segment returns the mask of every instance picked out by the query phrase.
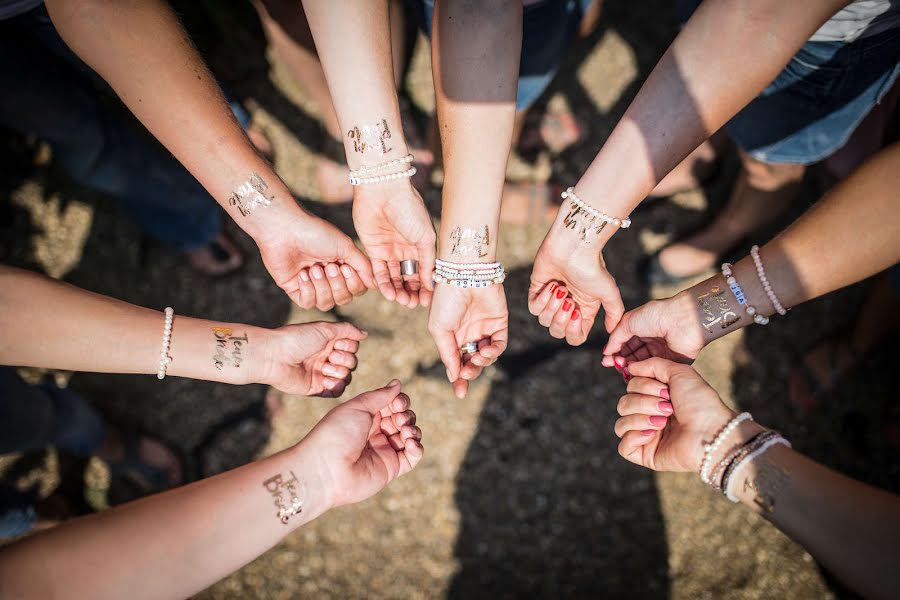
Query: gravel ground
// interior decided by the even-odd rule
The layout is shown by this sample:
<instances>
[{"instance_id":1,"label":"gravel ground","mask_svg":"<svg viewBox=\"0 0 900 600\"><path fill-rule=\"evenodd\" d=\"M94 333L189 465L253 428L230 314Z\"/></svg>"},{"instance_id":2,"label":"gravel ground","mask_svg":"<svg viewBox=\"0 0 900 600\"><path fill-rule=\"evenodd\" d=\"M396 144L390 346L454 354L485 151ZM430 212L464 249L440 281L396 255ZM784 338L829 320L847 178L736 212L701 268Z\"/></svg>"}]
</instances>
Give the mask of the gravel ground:
<instances>
[{"instance_id":1,"label":"gravel ground","mask_svg":"<svg viewBox=\"0 0 900 600\"><path fill-rule=\"evenodd\" d=\"M4 151L14 168L0 178L3 211L0 261L42 270L83 287L157 309L172 304L180 313L269 326L327 318L349 319L371 332L360 352L361 363L345 399L399 376L413 400L425 438L426 457L417 470L368 502L334 511L290 536L271 551L198 596L202 598L425 598L448 597L830 598L846 596L828 580L808 554L760 518L719 498L690 475L649 473L616 456L615 403L625 387L618 375L599 366L601 336L575 350L550 337L527 312L525 298L531 260L543 236L542 227L503 227L500 258L512 269L507 283L512 339L506 356L473 385L466 401L455 400L426 329L427 311L402 309L372 293L329 315L296 310L269 279L249 239L230 227L250 258L241 273L218 281L198 276L171 250L146 242L111 200L73 186L52 167L30 165L29 145L15 139ZM879 421L891 390L886 373L898 356L889 350L876 357L820 410L801 417L787 401L787 379L797 356L822 335L852 321L863 293L858 286L799 308L771 326L739 332L707 348L696 365L732 405L754 411L758 421L781 428L802 452L862 479L897 490L900 485L896 456L884 442ZM264 386L233 387L183 380L76 374L69 384L90 397L116 423L139 424L182 449L196 478L216 473L285 447L306 433L337 401L288 397L271 427L264 415ZM577 46L542 104L565 101L590 131L586 142L559 155L518 158L512 163L537 178L570 183L584 170L676 30L668 2L609 0L598 32ZM274 139L277 170L302 202L347 228L350 209L318 206L311 168L323 134L314 107L269 59L254 15L247 7L214 5L214 18L207 23L199 5L180 3L188 24L199 28L198 42L219 76ZM606 256L629 308L676 290L647 289L636 272L641 257L707 218L709 208L722 203L734 171L733 161L705 191L688 193L638 209L634 228L612 240ZM76 496L84 466L48 451L47 455L0 458L6 478L41 485L47 494L74 469ZM419 43L406 84L410 95L425 114L433 108L427 48ZM88 465L89 500L102 506L106 493L102 467ZM818 196L811 182L793 218ZM426 201L437 212L441 192L426 188Z\"/></svg>"}]
</instances>

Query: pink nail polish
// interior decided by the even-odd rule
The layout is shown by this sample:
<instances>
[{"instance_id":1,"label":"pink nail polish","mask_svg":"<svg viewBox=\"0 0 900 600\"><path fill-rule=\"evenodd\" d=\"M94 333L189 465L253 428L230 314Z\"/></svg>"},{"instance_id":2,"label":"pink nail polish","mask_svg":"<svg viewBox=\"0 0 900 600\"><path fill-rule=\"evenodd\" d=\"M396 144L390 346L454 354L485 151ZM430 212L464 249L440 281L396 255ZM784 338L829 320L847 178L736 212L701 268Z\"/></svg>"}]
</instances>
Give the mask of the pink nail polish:
<instances>
[{"instance_id":1,"label":"pink nail polish","mask_svg":"<svg viewBox=\"0 0 900 600\"><path fill-rule=\"evenodd\" d=\"M670 396L668 388L662 388L659 393L659 396L664 399L669 400L671 399Z\"/></svg>"},{"instance_id":2,"label":"pink nail polish","mask_svg":"<svg viewBox=\"0 0 900 600\"><path fill-rule=\"evenodd\" d=\"M556 291L556 298L558 299L562 299L566 294L565 290L561 289L560 289Z\"/></svg>"},{"instance_id":3,"label":"pink nail polish","mask_svg":"<svg viewBox=\"0 0 900 600\"><path fill-rule=\"evenodd\" d=\"M568 300L566 300L563 304L562 309L564 312L568 312L571 308L572 307L572 303Z\"/></svg>"},{"instance_id":4,"label":"pink nail polish","mask_svg":"<svg viewBox=\"0 0 900 600\"><path fill-rule=\"evenodd\" d=\"M644 436L650 436L657 432L655 431L657 430L649 429L647 430L645 430L641 431L641 435Z\"/></svg>"},{"instance_id":5,"label":"pink nail polish","mask_svg":"<svg viewBox=\"0 0 900 600\"><path fill-rule=\"evenodd\" d=\"M663 401L658 403L658 408L660 412L667 414L671 414L673 411L673 405L669 402Z\"/></svg>"},{"instance_id":6,"label":"pink nail polish","mask_svg":"<svg viewBox=\"0 0 900 600\"><path fill-rule=\"evenodd\" d=\"M658 427L666 426L667 421L667 417L663 416L654 415L649 417L649 421L651 425Z\"/></svg>"}]
</instances>

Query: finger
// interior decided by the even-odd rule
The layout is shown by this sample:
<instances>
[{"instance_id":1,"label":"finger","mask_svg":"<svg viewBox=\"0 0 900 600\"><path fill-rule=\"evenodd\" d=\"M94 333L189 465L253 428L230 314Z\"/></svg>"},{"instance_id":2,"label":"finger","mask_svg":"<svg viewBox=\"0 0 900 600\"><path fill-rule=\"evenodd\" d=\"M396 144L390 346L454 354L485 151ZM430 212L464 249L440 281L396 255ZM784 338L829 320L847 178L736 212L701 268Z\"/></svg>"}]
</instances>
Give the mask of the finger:
<instances>
[{"instance_id":1,"label":"finger","mask_svg":"<svg viewBox=\"0 0 900 600\"><path fill-rule=\"evenodd\" d=\"M610 333L608 341L603 351L605 355L610 356L620 353L624 344L630 340L635 335L631 329L630 325L632 318L632 311L623 316L616 328Z\"/></svg>"},{"instance_id":2,"label":"finger","mask_svg":"<svg viewBox=\"0 0 900 600\"><path fill-rule=\"evenodd\" d=\"M404 281L404 288L410 296L411 300L407 307L414 308L419 304L420 300L419 295L420 297L421 286L418 274L412 276L408 276Z\"/></svg>"},{"instance_id":3,"label":"finger","mask_svg":"<svg viewBox=\"0 0 900 600\"><path fill-rule=\"evenodd\" d=\"M339 342L352 342L349 347L342 347L337 349L355 352L359 341L364 340L368 336L367 332L348 322L336 322L328 324L332 327L332 334L333 338L339 338L335 344L336 349Z\"/></svg>"},{"instance_id":4,"label":"finger","mask_svg":"<svg viewBox=\"0 0 900 600\"><path fill-rule=\"evenodd\" d=\"M554 317L558 310L562 305L568 294L568 290L564 286L560 286L554 291L552 296L538 316L538 319L541 325L545 327L550 327Z\"/></svg>"},{"instance_id":5,"label":"finger","mask_svg":"<svg viewBox=\"0 0 900 600\"><path fill-rule=\"evenodd\" d=\"M431 293L434 289L434 283L432 277L435 268L436 252L435 242L436 238L433 234L425 237L417 246L419 264L418 269L423 288Z\"/></svg>"},{"instance_id":6,"label":"finger","mask_svg":"<svg viewBox=\"0 0 900 600\"><path fill-rule=\"evenodd\" d=\"M388 405L401 391L401 384L399 380L393 379L387 386L366 392L347 402L346 404L367 411L373 416L379 413L380 410Z\"/></svg>"},{"instance_id":7,"label":"finger","mask_svg":"<svg viewBox=\"0 0 900 600\"><path fill-rule=\"evenodd\" d=\"M315 289L310 276L308 269L302 269L299 274L298 278L299 298L298 305L304 309L309 310L315 307L316 296Z\"/></svg>"},{"instance_id":8,"label":"finger","mask_svg":"<svg viewBox=\"0 0 900 600\"><path fill-rule=\"evenodd\" d=\"M339 268L336 264L330 263L325 266L325 273L336 305L341 306L351 303L353 296L347 286L346 282Z\"/></svg>"},{"instance_id":9,"label":"finger","mask_svg":"<svg viewBox=\"0 0 900 600\"><path fill-rule=\"evenodd\" d=\"M397 297L396 291L392 283L390 274L387 263L381 259L373 261L374 280L379 290L385 298L390 301L394 301Z\"/></svg>"},{"instance_id":10,"label":"finger","mask_svg":"<svg viewBox=\"0 0 900 600\"><path fill-rule=\"evenodd\" d=\"M538 316L552 297L555 291L560 285L556 282L550 282L533 295L529 294L528 304L529 312L534 316Z\"/></svg>"},{"instance_id":11,"label":"finger","mask_svg":"<svg viewBox=\"0 0 900 600\"><path fill-rule=\"evenodd\" d=\"M578 308L574 308L571 312L570 318L565 329L565 337L567 342L573 346L578 346L582 344L586 341L590 327L593 323L593 319L590 320L590 324L588 324L587 319L582 318L582 311Z\"/></svg>"},{"instance_id":12,"label":"finger","mask_svg":"<svg viewBox=\"0 0 900 600\"><path fill-rule=\"evenodd\" d=\"M657 415L665 417L672 415L673 409L671 402L664 400L657 396L634 393L628 393L619 400L617 407L617 411L620 416L626 416L636 414L653 415Z\"/></svg>"},{"instance_id":13,"label":"finger","mask_svg":"<svg viewBox=\"0 0 900 600\"><path fill-rule=\"evenodd\" d=\"M327 393L322 395L328 397L339 397L345 390L347 382L343 380L330 377L324 377L323 382L323 386Z\"/></svg>"},{"instance_id":14,"label":"finger","mask_svg":"<svg viewBox=\"0 0 900 600\"><path fill-rule=\"evenodd\" d=\"M567 325L571 320L571 313L575 308L575 304L572 298L566 298L562 303L552 319L549 329L550 334L555 338L561 339L565 338Z\"/></svg>"},{"instance_id":15,"label":"finger","mask_svg":"<svg viewBox=\"0 0 900 600\"><path fill-rule=\"evenodd\" d=\"M338 339L334 345L334 349L352 353L357 353L359 346L359 342L355 340L351 339Z\"/></svg>"},{"instance_id":16,"label":"finger","mask_svg":"<svg viewBox=\"0 0 900 600\"><path fill-rule=\"evenodd\" d=\"M388 419L395 413L400 413L406 411L409 407L411 402L409 396L404 393L400 393L388 406L381 410L381 414L383 418Z\"/></svg>"},{"instance_id":17,"label":"finger","mask_svg":"<svg viewBox=\"0 0 900 600\"><path fill-rule=\"evenodd\" d=\"M422 306L426 307L430 306L433 296L433 292L431 289L423 288L418 291L419 297L419 301Z\"/></svg>"},{"instance_id":18,"label":"finger","mask_svg":"<svg viewBox=\"0 0 900 600\"><path fill-rule=\"evenodd\" d=\"M607 332L612 332L620 322L625 312L620 290L613 279L611 285L607 294L601 298L602 307L605 312L605 325Z\"/></svg>"},{"instance_id":19,"label":"finger","mask_svg":"<svg viewBox=\"0 0 900 600\"><path fill-rule=\"evenodd\" d=\"M356 368L358 361L355 354L338 350L333 350L329 355L327 360L330 364L344 367L352 371Z\"/></svg>"},{"instance_id":20,"label":"finger","mask_svg":"<svg viewBox=\"0 0 900 600\"><path fill-rule=\"evenodd\" d=\"M454 394L459 399L464 399L467 394L468 388L468 381L463 379L459 379L453 382Z\"/></svg>"},{"instance_id":21,"label":"finger","mask_svg":"<svg viewBox=\"0 0 900 600\"><path fill-rule=\"evenodd\" d=\"M368 289L365 284L360 278L354 269L348 265L344 264L339 267L345 280L348 289L353 296L358 296L364 294Z\"/></svg>"},{"instance_id":22,"label":"finger","mask_svg":"<svg viewBox=\"0 0 900 600\"><path fill-rule=\"evenodd\" d=\"M345 379L350 376L350 369L344 366L333 364L327 361L322 367L321 372L322 370L323 375L336 379Z\"/></svg>"},{"instance_id":23,"label":"finger","mask_svg":"<svg viewBox=\"0 0 900 600\"><path fill-rule=\"evenodd\" d=\"M619 454L628 461L641 466L648 466L643 463L643 454L640 449L655 438L656 430L647 429L642 431L628 431L622 438L618 446Z\"/></svg>"},{"instance_id":24,"label":"finger","mask_svg":"<svg viewBox=\"0 0 900 600\"><path fill-rule=\"evenodd\" d=\"M317 265L309 268L316 295L316 308L323 311L330 310L334 305L334 299L331 291L331 287L325 277L325 272L321 266Z\"/></svg>"},{"instance_id":25,"label":"finger","mask_svg":"<svg viewBox=\"0 0 900 600\"><path fill-rule=\"evenodd\" d=\"M461 359L455 338L452 333L445 331L432 331L432 335L438 350L441 359L447 371L448 379L451 383L458 379L461 366Z\"/></svg>"},{"instance_id":26,"label":"finger","mask_svg":"<svg viewBox=\"0 0 900 600\"><path fill-rule=\"evenodd\" d=\"M665 427L668 421L667 417L659 415L635 414L625 416L621 417L616 421L614 429L617 436L621 438L626 432L634 430L641 431L661 429Z\"/></svg>"},{"instance_id":27,"label":"finger","mask_svg":"<svg viewBox=\"0 0 900 600\"><path fill-rule=\"evenodd\" d=\"M403 450L405 446L405 443L399 431L396 433L388 436L388 440L392 449L398 452Z\"/></svg>"},{"instance_id":28,"label":"finger","mask_svg":"<svg viewBox=\"0 0 900 600\"><path fill-rule=\"evenodd\" d=\"M473 380L477 378L483 372L483 368L469 361L466 361L461 369L460 374L460 379L467 381Z\"/></svg>"},{"instance_id":29,"label":"finger","mask_svg":"<svg viewBox=\"0 0 900 600\"><path fill-rule=\"evenodd\" d=\"M508 342L508 330L504 329L495 333L489 341L484 340L480 342L478 352L471 357L471 362L482 367L492 365L506 349Z\"/></svg>"},{"instance_id":30,"label":"finger","mask_svg":"<svg viewBox=\"0 0 900 600\"><path fill-rule=\"evenodd\" d=\"M391 418L391 420L396 428L400 431L404 425L415 425L416 419L417 418L413 410L408 410L403 412L394 414Z\"/></svg>"},{"instance_id":31,"label":"finger","mask_svg":"<svg viewBox=\"0 0 900 600\"><path fill-rule=\"evenodd\" d=\"M412 299L408 291L405 289L401 273L399 261L393 260L387 261L387 265L392 286L395 288L395 298L398 303L405 306L410 306ZM417 304L417 298L414 303Z\"/></svg>"},{"instance_id":32,"label":"finger","mask_svg":"<svg viewBox=\"0 0 900 600\"><path fill-rule=\"evenodd\" d=\"M657 357L653 357L643 361L631 363L628 366L630 372L633 376L653 378L662 383L667 384L672 376L680 372L688 372L695 373L690 366Z\"/></svg>"},{"instance_id":33,"label":"finger","mask_svg":"<svg viewBox=\"0 0 900 600\"><path fill-rule=\"evenodd\" d=\"M367 257L356 246L351 244L351 248L348 252L346 261L354 270L367 288L375 288L375 283L373 272L373 266Z\"/></svg>"},{"instance_id":34,"label":"finger","mask_svg":"<svg viewBox=\"0 0 900 600\"><path fill-rule=\"evenodd\" d=\"M629 381L626 389L628 393L642 394L668 400L669 398L669 391L667 386L652 378L636 376Z\"/></svg>"},{"instance_id":35,"label":"finger","mask_svg":"<svg viewBox=\"0 0 900 600\"><path fill-rule=\"evenodd\" d=\"M400 462L400 467L398 476L403 475L414 469L421 460L424 454L424 449L421 443L413 439L407 439L404 445L404 449L401 453Z\"/></svg>"},{"instance_id":36,"label":"finger","mask_svg":"<svg viewBox=\"0 0 900 600\"><path fill-rule=\"evenodd\" d=\"M417 441L422 439L422 433L420 428L416 426L412 425L406 425L402 427L400 432L401 436L404 440L412 439Z\"/></svg>"}]
</instances>

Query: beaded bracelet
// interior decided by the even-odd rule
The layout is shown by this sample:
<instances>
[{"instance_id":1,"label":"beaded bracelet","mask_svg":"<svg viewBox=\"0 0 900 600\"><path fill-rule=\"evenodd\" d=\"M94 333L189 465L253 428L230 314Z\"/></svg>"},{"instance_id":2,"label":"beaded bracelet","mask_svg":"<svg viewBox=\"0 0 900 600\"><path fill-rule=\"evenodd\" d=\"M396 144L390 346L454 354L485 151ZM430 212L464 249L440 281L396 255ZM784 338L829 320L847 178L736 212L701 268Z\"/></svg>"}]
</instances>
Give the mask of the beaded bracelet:
<instances>
[{"instance_id":1,"label":"beaded bracelet","mask_svg":"<svg viewBox=\"0 0 900 600\"><path fill-rule=\"evenodd\" d=\"M577 196L573 187L569 187L560 194L563 199L569 198L573 204L594 218L624 229L630 227L631 221L629 217L621 219L608 215L598 210L586 203Z\"/></svg>"},{"instance_id":2,"label":"beaded bracelet","mask_svg":"<svg viewBox=\"0 0 900 600\"><path fill-rule=\"evenodd\" d=\"M371 176L372 177L350 177L350 181L351 185L356 186L390 181L402 178L409 178L415 175L417 171L416 167L414 166L404 171L394 173Z\"/></svg>"},{"instance_id":3,"label":"beaded bracelet","mask_svg":"<svg viewBox=\"0 0 900 600\"><path fill-rule=\"evenodd\" d=\"M498 262L486 263L453 263L448 261L436 260L436 266L433 277L434 283L444 283L461 288L481 288L504 283L506 276L505 268Z\"/></svg>"},{"instance_id":4,"label":"beaded bracelet","mask_svg":"<svg viewBox=\"0 0 900 600\"><path fill-rule=\"evenodd\" d=\"M704 445L704 455L701 462L700 475L702 481L707 484L710 484L709 473L710 463L713 454L722 444L736 427L742 422L746 420L753 420L752 415L747 411L736 416L722 429L711 443Z\"/></svg>"},{"instance_id":5,"label":"beaded bracelet","mask_svg":"<svg viewBox=\"0 0 900 600\"><path fill-rule=\"evenodd\" d=\"M169 355L170 341L174 314L174 310L170 307L166 307L164 311L165 315L164 330L158 368L157 377L161 380L165 378L168 364L173 360Z\"/></svg>"},{"instance_id":6,"label":"beaded bracelet","mask_svg":"<svg viewBox=\"0 0 900 600\"><path fill-rule=\"evenodd\" d=\"M786 315L787 311L779 301L766 275L765 270L759 252L759 245L754 245L751 249L751 253L756 269L759 280L777 313L782 316Z\"/></svg>"},{"instance_id":7,"label":"beaded bracelet","mask_svg":"<svg viewBox=\"0 0 900 600\"><path fill-rule=\"evenodd\" d=\"M409 154L404 157L399 158L372 166L364 167L356 170L352 170L348 173L351 178L359 178L384 170L390 169L405 164L411 163L414 159L413 154Z\"/></svg>"},{"instance_id":8,"label":"beaded bracelet","mask_svg":"<svg viewBox=\"0 0 900 600\"><path fill-rule=\"evenodd\" d=\"M714 489L721 490L721 485L725 471L744 450L746 445L739 444L732 448L732 449L712 470L709 477L710 482L709 485ZM764 432L752 437L748 444L752 443L755 439L768 432Z\"/></svg>"},{"instance_id":9,"label":"beaded bracelet","mask_svg":"<svg viewBox=\"0 0 900 600\"><path fill-rule=\"evenodd\" d=\"M734 467L729 475L727 474L728 479L723 481L723 490L727 498L733 503L737 503L739 499L731 490L731 484L737 478L733 477L742 466L749 463L777 444L791 448L790 442L780 435L774 432L774 435L761 444L755 449L734 463Z\"/></svg>"},{"instance_id":10,"label":"beaded bracelet","mask_svg":"<svg viewBox=\"0 0 900 600\"><path fill-rule=\"evenodd\" d=\"M757 435L738 447L736 451L720 474L721 478L717 485L712 486L724 494L737 465L748 455L755 451L770 439L777 437L778 433L771 431L765 431Z\"/></svg>"},{"instance_id":11,"label":"beaded bracelet","mask_svg":"<svg viewBox=\"0 0 900 600\"><path fill-rule=\"evenodd\" d=\"M768 324L769 320L766 316L759 314L756 308L748 304L746 297L741 287L733 275L732 266L730 263L723 263L721 267L722 274L734 294L740 305L744 306L745 311L749 316L753 318L754 322L760 325L764 325Z\"/></svg>"}]
</instances>

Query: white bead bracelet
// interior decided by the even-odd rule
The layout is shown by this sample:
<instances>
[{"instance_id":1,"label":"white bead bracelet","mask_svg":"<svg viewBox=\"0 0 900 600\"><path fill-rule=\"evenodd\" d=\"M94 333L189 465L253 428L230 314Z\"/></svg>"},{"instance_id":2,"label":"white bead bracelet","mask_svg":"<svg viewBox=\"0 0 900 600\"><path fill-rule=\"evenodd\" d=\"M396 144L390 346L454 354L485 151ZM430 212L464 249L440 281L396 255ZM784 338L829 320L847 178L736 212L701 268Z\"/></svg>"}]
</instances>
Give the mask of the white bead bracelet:
<instances>
[{"instance_id":1,"label":"white bead bracelet","mask_svg":"<svg viewBox=\"0 0 900 600\"><path fill-rule=\"evenodd\" d=\"M629 217L620 219L606 214L598 210L586 203L577 196L573 187L569 187L560 194L563 199L569 198L573 204L587 213L594 218L624 229L630 227L631 221Z\"/></svg>"},{"instance_id":2,"label":"white bead bracelet","mask_svg":"<svg viewBox=\"0 0 900 600\"><path fill-rule=\"evenodd\" d=\"M753 319L756 324L763 325L767 325L769 321L768 317L758 313L757 309L747 303L747 300L741 287L733 275L732 266L730 263L723 263L721 267L722 274L734 294L740 305L744 306L745 312Z\"/></svg>"},{"instance_id":3,"label":"white bead bracelet","mask_svg":"<svg viewBox=\"0 0 900 600\"><path fill-rule=\"evenodd\" d=\"M765 270L759 252L759 245L754 245L751 249L751 255L754 262L759 280L777 313L782 316L786 315L787 311L780 302L775 293L766 275Z\"/></svg>"},{"instance_id":4,"label":"white bead bracelet","mask_svg":"<svg viewBox=\"0 0 900 600\"><path fill-rule=\"evenodd\" d=\"M417 171L416 167L414 166L404 171L394 173L371 176L372 177L349 177L351 185L356 186L390 181L402 178L409 178L415 175Z\"/></svg>"},{"instance_id":5,"label":"white bead bracelet","mask_svg":"<svg viewBox=\"0 0 900 600\"><path fill-rule=\"evenodd\" d=\"M710 477L709 471L713 454L714 454L739 424L746 420L753 420L752 415L746 411L734 417L723 429L722 429L711 443L704 445L704 453L700 469L700 475L701 479L705 484L710 485Z\"/></svg>"},{"instance_id":6,"label":"white bead bracelet","mask_svg":"<svg viewBox=\"0 0 900 600\"><path fill-rule=\"evenodd\" d=\"M172 327L173 323L174 311L172 307L165 307L165 317L164 330L161 348L157 377L161 380L165 378L167 367L172 360L169 354L170 343Z\"/></svg>"}]
</instances>

